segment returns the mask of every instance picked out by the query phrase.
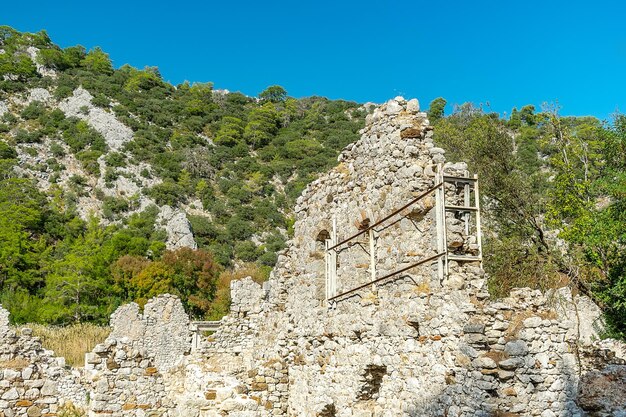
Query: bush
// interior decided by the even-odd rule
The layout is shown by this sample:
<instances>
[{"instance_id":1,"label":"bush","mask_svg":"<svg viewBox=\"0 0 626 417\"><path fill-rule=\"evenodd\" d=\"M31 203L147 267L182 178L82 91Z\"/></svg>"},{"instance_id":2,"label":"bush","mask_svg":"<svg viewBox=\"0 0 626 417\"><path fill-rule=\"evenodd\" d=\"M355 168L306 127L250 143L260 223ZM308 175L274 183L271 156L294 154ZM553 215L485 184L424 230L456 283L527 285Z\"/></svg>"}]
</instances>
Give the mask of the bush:
<instances>
[{"instance_id":1,"label":"bush","mask_svg":"<svg viewBox=\"0 0 626 417\"><path fill-rule=\"evenodd\" d=\"M111 167L117 168L118 167L125 167L126 165L126 157L124 154L117 152L110 152L110 153L106 155L105 160L106 164Z\"/></svg>"},{"instance_id":2,"label":"bush","mask_svg":"<svg viewBox=\"0 0 626 417\"><path fill-rule=\"evenodd\" d=\"M247 239L252 236L253 232L252 226L250 222L246 221L238 216L234 216L227 222L227 230L230 237L235 240L243 240Z\"/></svg>"},{"instance_id":3,"label":"bush","mask_svg":"<svg viewBox=\"0 0 626 417\"><path fill-rule=\"evenodd\" d=\"M101 156L102 152L94 150L88 150L80 152L76 155L77 159L82 163L83 169L89 173L94 176L100 176L100 167L97 159Z\"/></svg>"},{"instance_id":4,"label":"bush","mask_svg":"<svg viewBox=\"0 0 626 417\"><path fill-rule=\"evenodd\" d=\"M105 196L103 200L103 214L107 219L112 220L114 219L115 215L128 211L130 208L129 202L123 198L118 198L110 196Z\"/></svg>"},{"instance_id":5,"label":"bush","mask_svg":"<svg viewBox=\"0 0 626 417\"><path fill-rule=\"evenodd\" d=\"M59 143L55 142L52 142L50 146L50 151L54 157L61 158L61 157L65 156L65 149Z\"/></svg>"},{"instance_id":6,"label":"bush","mask_svg":"<svg viewBox=\"0 0 626 417\"><path fill-rule=\"evenodd\" d=\"M160 205L176 206L178 202L184 201L184 189L177 183L170 180L166 180L162 183L154 186L145 192L150 197L151 197Z\"/></svg>"},{"instance_id":7,"label":"bush","mask_svg":"<svg viewBox=\"0 0 626 417\"><path fill-rule=\"evenodd\" d=\"M21 117L26 120L33 120L38 118L45 113L45 107L42 102L36 101L32 101L20 114Z\"/></svg>"},{"instance_id":8,"label":"bush","mask_svg":"<svg viewBox=\"0 0 626 417\"><path fill-rule=\"evenodd\" d=\"M14 148L10 146L6 143L2 141L0 141L0 159L13 159L17 157L17 153Z\"/></svg>"}]
</instances>

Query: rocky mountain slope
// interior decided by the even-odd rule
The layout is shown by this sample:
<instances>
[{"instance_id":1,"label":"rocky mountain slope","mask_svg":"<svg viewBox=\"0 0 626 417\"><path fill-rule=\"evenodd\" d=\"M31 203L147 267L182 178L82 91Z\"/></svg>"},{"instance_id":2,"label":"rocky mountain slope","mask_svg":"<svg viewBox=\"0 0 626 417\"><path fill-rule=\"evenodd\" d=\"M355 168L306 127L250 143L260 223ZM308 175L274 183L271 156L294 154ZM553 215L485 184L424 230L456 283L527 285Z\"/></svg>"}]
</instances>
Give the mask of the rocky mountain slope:
<instances>
[{"instance_id":1,"label":"rocky mountain slope","mask_svg":"<svg viewBox=\"0 0 626 417\"><path fill-rule=\"evenodd\" d=\"M0 30L0 154L2 183L0 200L8 213L24 207L23 201L32 201L33 222L9 224L0 233L15 243L17 234L24 233L28 246L16 244L17 259L6 250L4 297L22 305L52 296L48 277L55 263L76 255L92 265L101 261L86 259L82 250L65 247L87 240L88 231L106 235L112 251L102 262L104 269L88 274L92 294L79 298L98 300L107 295L119 298L111 306L130 295L106 292L115 285L110 266L125 255L158 261L165 250L184 248L206 250L224 268L240 262L254 262L266 271L276 262L276 253L289 237L295 197L319 172L336 164L337 152L356 138L368 109L355 103L318 98L293 99L281 86L271 86L256 98L225 91L214 91L211 84L183 84L174 86L162 80L157 68L136 69L126 65L115 70L107 54L97 48L88 52L80 46L60 49L42 32L35 34L21 33L4 26ZM12 202L10 187L16 187L24 196ZM160 277L143 290L146 294L156 291ZM202 297L211 298L217 284L213 282ZM105 312L86 314L90 318L105 317ZM179 286L179 296L188 291Z\"/></svg>"}]
</instances>

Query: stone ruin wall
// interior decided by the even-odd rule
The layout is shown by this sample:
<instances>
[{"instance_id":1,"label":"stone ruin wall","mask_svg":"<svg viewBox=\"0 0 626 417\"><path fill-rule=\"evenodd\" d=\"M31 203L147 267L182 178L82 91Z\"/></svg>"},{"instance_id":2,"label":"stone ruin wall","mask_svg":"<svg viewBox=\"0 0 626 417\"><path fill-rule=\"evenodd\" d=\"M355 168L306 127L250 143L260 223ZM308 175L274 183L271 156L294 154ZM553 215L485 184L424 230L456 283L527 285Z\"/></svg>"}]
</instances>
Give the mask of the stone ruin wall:
<instances>
[{"instance_id":1,"label":"stone ruin wall","mask_svg":"<svg viewBox=\"0 0 626 417\"><path fill-rule=\"evenodd\" d=\"M323 230L331 231L331 217L336 216L339 239L353 234L366 218L372 223L435 184L435 166L443 163L448 174L464 175L465 165L445 163L444 150L434 147L428 121L416 102L396 98L369 115L361 140L342 151L339 166L310 185L298 201L294 238L280 257L269 281L263 288L248 278L232 283L232 312L223 319L219 330L204 340L201 349L192 352L189 321L176 297L164 295L150 301L141 314L137 305L121 306L112 317L112 335L87 355L84 369L68 369L24 329L19 336L7 327L6 316L0 317L1 347L0 411L6 416L59 415L59 408L70 401L88 411L90 416L403 416L540 416L625 415L626 382L625 345L613 341L592 342L599 311L586 297L572 296L567 288L545 294L520 288L503 300L489 300L484 274L478 263L450 263L451 274L440 282L435 264L424 264L389 282L366 288L328 308L324 300L324 258L318 237ZM435 252L433 201L426 200L381 232L377 244L377 264L379 277ZM357 244L339 254L339 291L368 281L369 258ZM449 218L449 243L473 251L473 236L459 236L455 218ZM12 367L20 357L26 365L18 371Z\"/></svg>"},{"instance_id":2,"label":"stone ruin wall","mask_svg":"<svg viewBox=\"0 0 626 417\"><path fill-rule=\"evenodd\" d=\"M397 416L403 415L487 416L491 415L530 416L572 416L585 414L576 402L588 364L578 341L588 341L595 333L593 326L601 312L585 297L573 297L568 289L546 294L521 288L505 300L490 301L480 263L450 263L450 275L440 283L434 265L421 265L399 279L359 291L358 295L340 301L331 309L324 305L325 290L323 248L317 240L322 231L331 231L331 217L337 217L339 239L357 232L355 221L375 221L434 185L436 165L444 164L447 175L464 175L465 164L445 163L444 151L434 146L426 115L420 112L416 102L396 98L369 115L361 140L347 147L339 157L340 165L311 184L298 201L294 238L280 257L265 295L249 281L248 300L255 299L254 308L240 308L234 296L234 310L208 344L203 354L220 362L214 370L236 376L241 385L241 415ZM377 258L380 275L393 271L435 252L433 203L426 200L379 235ZM339 255L339 290L348 289L368 281L368 256L355 245ZM457 220L448 217L448 241L456 248L463 245L471 252L475 243L471 236L458 236ZM587 409L598 408L612 416L620 400L588 396ZM607 355L606 367L621 366L624 357ZM215 411L223 404L216 399ZM611 351L605 346L600 351Z\"/></svg>"},{"instance_id":3,"label":"stone ruin wall","mask_svg":"<svg viewBox=\"0 0 626 417\"><path fill-rule=\"evenodd\" d=\"M8 312L0 308L0 417L25 416L32 417L61 415L73 405L93 416L98 415L121 416L170 415L177 405L170 396L168 374L178 371L190 350L191 336L189 329L189 320L178 298L167 294L156 297L148 302L140 314L138 304L132 303L119 307L111 318L112 331L109 337L85 356L85 367L78 369L67 369L64 359L55 357L53 352L43 349L39 338L33 337L30 329L24 328L16 332L8 327Z\"/></svg>"}]
</instances>

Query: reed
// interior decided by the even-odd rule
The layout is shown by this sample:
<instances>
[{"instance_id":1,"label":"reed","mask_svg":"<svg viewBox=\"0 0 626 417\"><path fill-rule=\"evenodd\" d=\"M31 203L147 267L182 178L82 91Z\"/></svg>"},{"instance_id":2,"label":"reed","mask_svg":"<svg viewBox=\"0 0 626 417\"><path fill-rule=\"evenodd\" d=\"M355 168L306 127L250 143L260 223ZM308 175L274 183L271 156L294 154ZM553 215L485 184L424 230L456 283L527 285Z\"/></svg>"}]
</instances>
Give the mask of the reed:
<instances>
[{"instance_id":1,"label":"reed","mask_svg":"<svg viewBox=\"0 0 626 417\"><path fill-rule=\"evenodd\" d=\"M89 323L79 323L63 327L57 326L49 326L33 323L20 326L20 328L27 327L33 329L33 335L41 338L42 346L46 349L53 350L56 356L60 356L66 358L66 364L75 367L84 366L84 357L85 353L90 352L98 343L102 343L110 333L110 328L107 326L100 326Z\"/></svg>"}]
</instances>

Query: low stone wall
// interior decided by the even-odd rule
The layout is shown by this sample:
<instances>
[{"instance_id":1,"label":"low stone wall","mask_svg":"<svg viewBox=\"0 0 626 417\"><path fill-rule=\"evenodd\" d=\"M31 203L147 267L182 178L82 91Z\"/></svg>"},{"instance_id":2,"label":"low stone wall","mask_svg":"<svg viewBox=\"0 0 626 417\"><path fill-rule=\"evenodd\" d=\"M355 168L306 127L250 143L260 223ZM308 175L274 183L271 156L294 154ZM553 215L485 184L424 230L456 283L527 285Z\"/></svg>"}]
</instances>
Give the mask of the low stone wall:
<instances>
[{"instance_id":1,"label":"low stone wall","mask_svg":"<svg viewBox=\"0 0 626 417\"><path fill-rule=\"evenodd\" d=\"M174 404L168 400L163 375L155 365L155 357L149 354L146 349L137 348L135 343L127 338L110 339L106 342L97 346L92 353L88 355L86 366L86 376L84 383L90 393L90 402L85 407L94 414L99 414L133 416L142 416L149 412L158 415L167 415L169 410L174 409Z\"/></svg>"},{"instance_id":2,"label":"low stone wall","mask_svg":"<svg viewBox=\"0 0 626 417\"><path fill-rule=\"evenodd\" d=\"M154 358L154 364L160 371L167 371L181 364L184 357L190 350L191 334L189 327L190 321L180 301L177 297L167 294L162 294L148 301L145 306L142 314L137 303L131 303L121 306L112 314L110 323L112 330L107 341L126 340L135 348L145 350L147 356Z\"/></svg>"},{"instance_id":3,"label":"low stone wall","mask_svg":"<svg viewBox=\"0 0 626 417\"><path fill-rule=\"evenodd\" d=\"M168 378L164 376L180 371L190 348L189 320L178 297L165 294L148 301L141 315L137 304L123 305L113 314L111 320L112 332L105 342L96 346L92 352L86 354L85 367L77 370L67 369L63 358L55 358L53 353L42 348L40 340L32 335L32 330L25 328L19 334L8 327L8 313L0 307L0 416L56 416L66 407L74 406L90 415L127 416L170 415L176 407L167 388ZM177 377L169 377L174 382Z\"/></svg>"},{"instance_id":4,"label":"low stone wall","mask_svg":"<svg viewBox=\"0 0 626 417\"><path fill-rule=\"evenodd\" d=\"M8 312L0 307L0 416L12 417L17 416L37 417L56 414L67 401L84 401L86 397L86 392L81 385L77 374L65 369L65 359L54 357L53 353L42 348L40 340L32 335L32 330L24 328L17 332L8 327ZM65 393L62 398L58 392L62 389Z\"/></svg>"}]
</instances>

